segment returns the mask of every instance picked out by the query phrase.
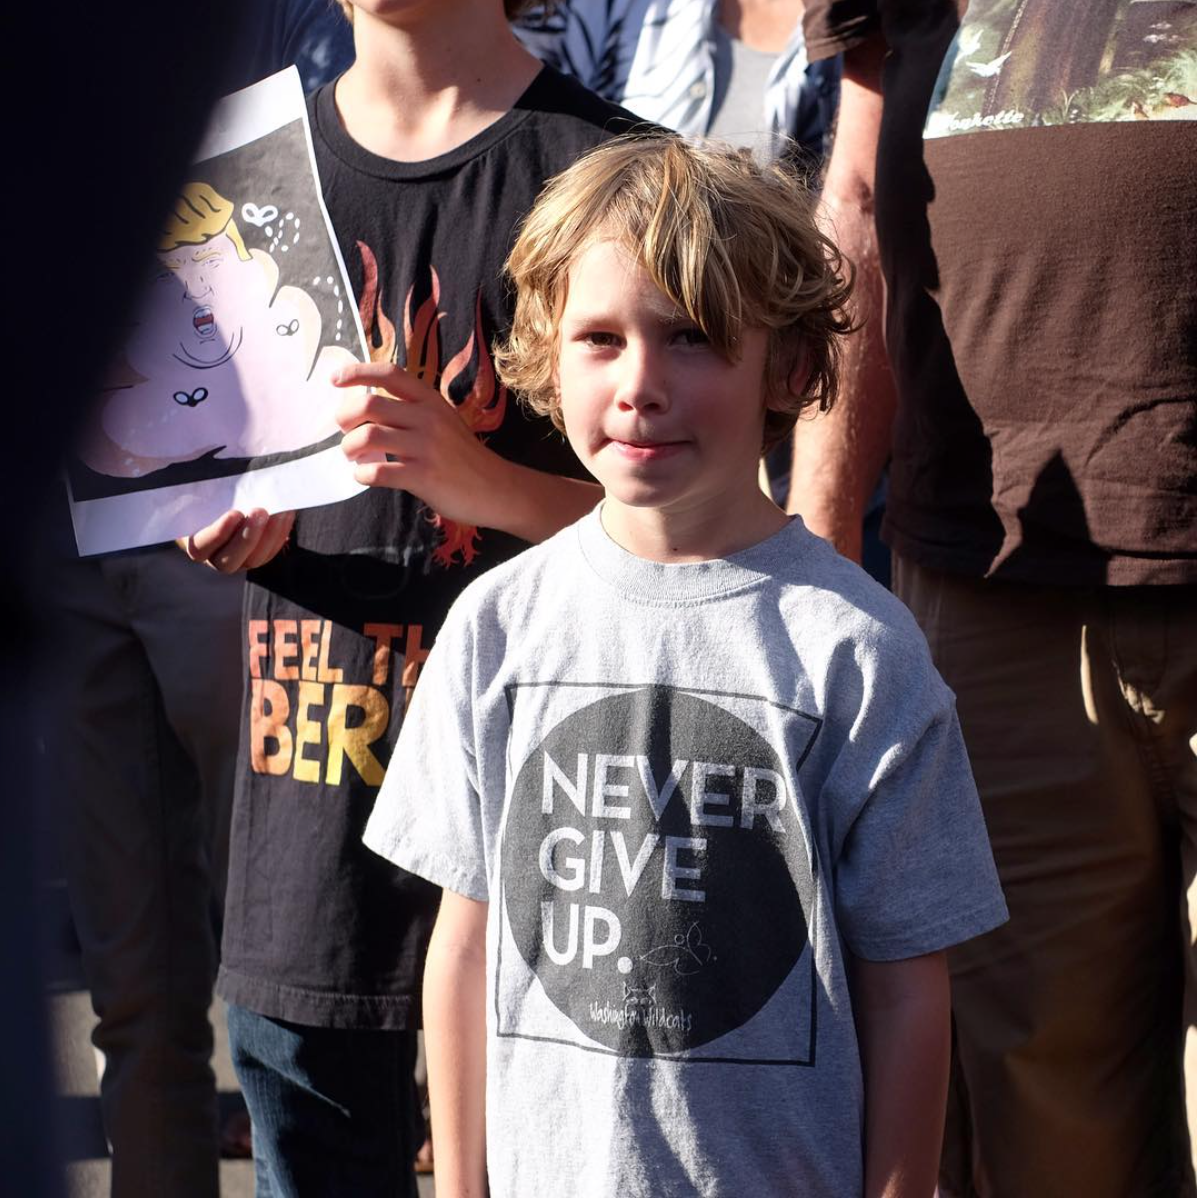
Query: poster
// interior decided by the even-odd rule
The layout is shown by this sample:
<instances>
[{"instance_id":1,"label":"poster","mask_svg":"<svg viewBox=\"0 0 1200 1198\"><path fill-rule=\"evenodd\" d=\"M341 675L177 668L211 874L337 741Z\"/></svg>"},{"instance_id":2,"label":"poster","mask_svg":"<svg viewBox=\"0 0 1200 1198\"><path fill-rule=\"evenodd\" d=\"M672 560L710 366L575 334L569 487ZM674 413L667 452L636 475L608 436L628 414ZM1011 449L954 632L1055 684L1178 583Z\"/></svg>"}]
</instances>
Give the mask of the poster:
<instances>
[{"instance_id":1,"label":"poster","mask_svg":"<svg viewBox=\"0 0 1200 1198\"><path fill-rule=\"evenodd\" d=\"M361 323L320 192L300 77L290 68L222 100L160 232L145 294L66 469L77 546L83 555L152 544L193 533L232 508L279 511L339 501L362 490L342 452L334 414L342 395L329 380L338 368L367 357Z\"/></svg>"}]
</instances>

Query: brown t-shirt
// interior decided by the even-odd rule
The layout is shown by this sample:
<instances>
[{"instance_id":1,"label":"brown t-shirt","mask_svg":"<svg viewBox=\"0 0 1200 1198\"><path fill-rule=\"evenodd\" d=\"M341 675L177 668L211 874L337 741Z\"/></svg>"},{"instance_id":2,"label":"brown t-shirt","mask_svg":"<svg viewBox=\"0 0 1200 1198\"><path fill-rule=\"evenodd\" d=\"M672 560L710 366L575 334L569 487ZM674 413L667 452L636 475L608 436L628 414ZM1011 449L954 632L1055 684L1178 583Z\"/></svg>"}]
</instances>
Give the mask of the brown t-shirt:
<instances>
[{"instance_id":1,"label":"brown t-shirt","mask_svg":"<svg viewBox=\"0 0 1200 1198\"><path fill-rule=\"evenodd\" d=\"M903 556L934 568L1048 584L1177 584L1195 581L1195 117L1195 5L1174 0L992 0L961 14L954 0L810 0L805 18L810 57L829 56L880 30L889 47L876 186L880 249L888 290L887 340L900 397L884 537Z\"/></svg>"}]
</instances>

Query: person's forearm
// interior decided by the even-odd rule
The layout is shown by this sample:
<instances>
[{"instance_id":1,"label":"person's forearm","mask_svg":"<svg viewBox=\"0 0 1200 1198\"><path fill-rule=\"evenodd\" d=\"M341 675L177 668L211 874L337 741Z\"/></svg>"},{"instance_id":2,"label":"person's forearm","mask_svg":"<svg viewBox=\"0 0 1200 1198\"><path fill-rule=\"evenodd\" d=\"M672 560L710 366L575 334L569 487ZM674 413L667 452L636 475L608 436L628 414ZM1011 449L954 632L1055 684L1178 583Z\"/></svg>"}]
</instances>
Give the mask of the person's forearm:
<instances>
[{"instance_id":1,"label":"person's forearm","mask_svg":"<svg viewBox=\"0 0 1200 1198\"><path fill-rule=\"evenodd\" d=\"M425 969L423 997L426 1053L429 1079L430 1113L438 1198L485 1198L487 1193L485 1134L485 1085L486 1081L485 968L483 937L464 938L439 918L431 942Z\"/></svg>"},{"instance_id":2,"label":"person's forearm","mask_svg":"<svg viewBox=\"0 0 1200 1198\"><path fill-rule=\"evenodd\" d=\"M852 307L857 327L844 346L838 399L830 412L802 418L796 426L788 510L801 513L810 529L832 541L841 552L857 560L861 555L862 514L889 456L895 407L895 394L884 342L884 289L875 230L875 159L882 108L880 77L884 48L879 38L847 54L836 138L823 188L819 216L824 229L856 271Z\"/></svg>"},{"instance_id":3,"label":"person's forearm","mask_svg":"<svg viewBox=\"0 0 1200 1198\"><path fill-rule=\"evenodd\" d=\"M602 490L597 484L546 473L505 461L503 477L496 489L494 503L486 525L533 543L546 539L588 513L602 498Z\"/></svg>"},{"instance_id":4,"label":"person's forearm","mask_svg":"<svg viewBox=\"0 0 1200 1198\"><path fill-rule=\"evenodd\" d=\"M855 1019L863 1067L865 1100L864 1198L928 1198L935 1193L944 1124L950 1053L949 983L942 953L907 961L879 965L858 961L853 964Z\"/></svg>"}]
</instances>

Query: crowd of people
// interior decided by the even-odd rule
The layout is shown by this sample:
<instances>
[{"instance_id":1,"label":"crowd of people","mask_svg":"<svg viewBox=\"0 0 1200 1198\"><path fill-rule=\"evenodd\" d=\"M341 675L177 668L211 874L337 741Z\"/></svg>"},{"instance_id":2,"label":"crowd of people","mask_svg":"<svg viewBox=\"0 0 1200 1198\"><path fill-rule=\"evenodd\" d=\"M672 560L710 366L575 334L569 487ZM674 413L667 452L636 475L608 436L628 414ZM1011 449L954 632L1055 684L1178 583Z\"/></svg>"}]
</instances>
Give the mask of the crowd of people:
<instances>
[{"instance_id":1,"label":"crowd of people","mask_svg":"<svg viewBox=\"0 0 1200 1198\"><path fill-rule=\"evenodd\" d=\"M342 447L365 491L350 501L292 512L232 511L174 545L92 560L58 555L63 634L60 768L68 883L94 1005L114 1195L215 1198L219 1145L207 1010L216 984L249 1114L259 1196L415 1194L414 1161L433 1157L440 1196L495 1193L1097 1196L1195 1194L1195 4L1174 0L1090 4L871 0L351 0L259 5L238 83L301 59L320 186L364 322L371 359L340 370ZM882 493L893 595L858 567ZM325 676L296 668L299 635L320 646ZM430 1108L413 1077L424 1026Z\"/></svg>"}]
</instances>

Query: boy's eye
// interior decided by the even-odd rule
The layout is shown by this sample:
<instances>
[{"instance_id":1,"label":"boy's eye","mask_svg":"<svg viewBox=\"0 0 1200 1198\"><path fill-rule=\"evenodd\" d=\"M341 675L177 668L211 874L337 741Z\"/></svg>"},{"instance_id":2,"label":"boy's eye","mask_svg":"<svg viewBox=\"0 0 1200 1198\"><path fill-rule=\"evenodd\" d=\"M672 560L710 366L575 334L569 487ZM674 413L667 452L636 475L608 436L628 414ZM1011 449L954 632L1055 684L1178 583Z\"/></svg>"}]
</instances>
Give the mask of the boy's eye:
<instances>
[{"instance_id":1,"label":"boy's eye","mask_svg":"<svg viewBox=\"0 0 1200 1198\"><path fill-rule=\"evenodd\" d=\"M710 344L709 339L702 329L697 326L689 326L676 331L674 338L676 342L685 346L706 346Z\"/></svg>"},{"instance_id":2,"label":"boy's eye","mask_svg":"<svg viewBox=\"0 0 1200 1198\"><path fill-rule=\"evenodd\" d=\"M616 345L618 340L616 334L595 330L590 330L581 335L580 339L586 344L598 348L608 348Z\"/></svg>"}]
</instances>

